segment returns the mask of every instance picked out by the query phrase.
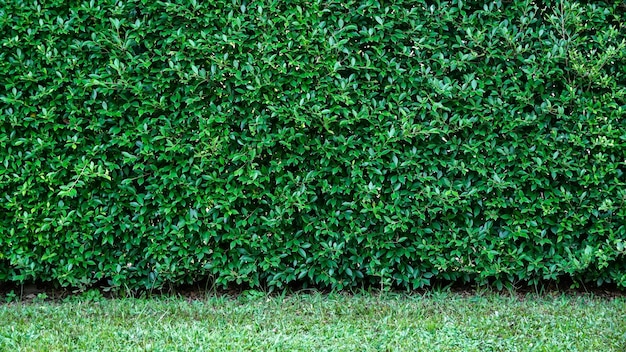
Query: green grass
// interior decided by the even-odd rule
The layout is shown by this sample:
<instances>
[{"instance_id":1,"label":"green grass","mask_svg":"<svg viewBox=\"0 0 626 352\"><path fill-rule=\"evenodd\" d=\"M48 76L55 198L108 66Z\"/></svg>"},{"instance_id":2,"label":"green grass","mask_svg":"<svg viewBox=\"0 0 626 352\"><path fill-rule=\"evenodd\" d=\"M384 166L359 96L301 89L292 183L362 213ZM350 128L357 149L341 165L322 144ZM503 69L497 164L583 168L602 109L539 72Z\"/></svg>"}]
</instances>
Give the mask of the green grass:
<instances>
[{"instance_id":1,"label":"green grass","mask_svg":"<svg viewBox=\"0 0 626 352\"><path fill-rule=\"evenodd\" d=\"M425 296L391 295L363 295L317 294L276 297L249 295L245 298L209 297L204 300L188 302L182 298L95 300L77 298L61 303L4 304L0 306L0 351L228 351L546 351L626 351L626 298L611 299L588 296L506 296L491 294L469 296L451 293L433 293Z\"/></svg>"}]
</instances>

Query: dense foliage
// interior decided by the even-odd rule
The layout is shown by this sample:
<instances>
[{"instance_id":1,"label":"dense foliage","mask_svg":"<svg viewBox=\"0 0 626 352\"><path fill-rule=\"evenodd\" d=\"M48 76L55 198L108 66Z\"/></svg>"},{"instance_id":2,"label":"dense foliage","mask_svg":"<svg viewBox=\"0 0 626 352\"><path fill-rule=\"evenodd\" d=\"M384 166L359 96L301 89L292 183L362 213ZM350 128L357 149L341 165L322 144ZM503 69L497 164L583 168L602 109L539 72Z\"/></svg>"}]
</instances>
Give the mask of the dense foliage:
<instances>
[{"instance_id":1,"label":"dense foliage","mask_svg":"<svg viewBox=\"0 0 626 352\"><path fill-rule=\"evenodd\" d=\"M578 282L626 284L626 7L622 1L367 1L146 1L5 1L0 13L0 283L39 280L84 288L106 279L110 286L134 289L184 283L209 277L222 286L234 283L276 288L295 282L310 286L341 288L364 284L420 288L435 279L502 285L571 278Z\"/></svg>"}]
</instances>

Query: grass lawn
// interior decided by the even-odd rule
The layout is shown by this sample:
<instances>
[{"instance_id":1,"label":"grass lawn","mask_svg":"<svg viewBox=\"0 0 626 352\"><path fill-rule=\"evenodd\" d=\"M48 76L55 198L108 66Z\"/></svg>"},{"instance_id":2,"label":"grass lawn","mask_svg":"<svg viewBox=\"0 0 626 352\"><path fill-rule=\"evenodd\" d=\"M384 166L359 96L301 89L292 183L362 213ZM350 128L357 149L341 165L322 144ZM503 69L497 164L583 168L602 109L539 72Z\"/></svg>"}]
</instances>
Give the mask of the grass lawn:
<instances>
[{"instance_id":1,"label":"grass lawn","mask_svg":"<svg viewBox=\"0 0 626 352\"><path fill-rule=\"evenodd\" d=\"M210 296L203 300L189 301L182 298L125 299L107 300L76 297L61 303L14 303L0 305L0 351L298 351L626 351L626 298L613 299L588 296L507 296L492 294L465 295L440 292L423 295L384 294L380 295L302 294L279 297L248 295L237 298Z\"/></svg>"}]
</instances>

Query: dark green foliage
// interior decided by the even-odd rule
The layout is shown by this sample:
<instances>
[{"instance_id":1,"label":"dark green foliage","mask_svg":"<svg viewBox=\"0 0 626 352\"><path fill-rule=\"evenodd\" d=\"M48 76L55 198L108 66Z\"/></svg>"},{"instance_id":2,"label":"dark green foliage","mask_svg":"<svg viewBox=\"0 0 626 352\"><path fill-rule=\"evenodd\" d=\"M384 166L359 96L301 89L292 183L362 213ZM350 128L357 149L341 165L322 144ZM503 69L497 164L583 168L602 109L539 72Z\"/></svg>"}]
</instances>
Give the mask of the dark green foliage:
<instances>
[{"instance_id":1,"label":"dark green foliage","mask_svg":"<svg viewBox=\"0 0 626 352\"><path fill-rule=\"evenodd\" d=\"M626 122L626 7L622 2L526 1L322 1L297 2L177 1L27 1L9 0L0 10L0 282L41 280L85 288L100 280L132 289L186 283L208 276L223 286L232 283L277 287L294 282L338 289L364 283L414 288L429 285L432 278L501 285L571 277L578 282L613 283L626 287Z\"/></svg>"}]
</instances>

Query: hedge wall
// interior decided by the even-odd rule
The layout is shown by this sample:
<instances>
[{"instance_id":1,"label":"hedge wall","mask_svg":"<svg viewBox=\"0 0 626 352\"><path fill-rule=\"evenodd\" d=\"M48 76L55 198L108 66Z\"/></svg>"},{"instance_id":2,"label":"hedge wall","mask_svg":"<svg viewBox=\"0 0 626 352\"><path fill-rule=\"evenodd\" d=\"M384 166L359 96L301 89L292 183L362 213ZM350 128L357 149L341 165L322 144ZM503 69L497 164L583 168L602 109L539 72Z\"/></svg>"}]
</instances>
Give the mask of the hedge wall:
<instances>
[{"instance_id":1,"label":"hedge wall","mask_svg":"<svg viewBox=\"0 0 626 352\"><path fill-rule=\"evenodd\" d=\"M106 281L108 286L137 289L187 283L207 277L219 285L239 284L275 288L292 283L338 289L358 285L379 285L418 289L437 279L499 286L561 279L626 286L626 5L621 1L351 1L187 1L69 1L8 0L0 10L0 282L44 281L62 286L85 287Z\"/></svg>"}]
</instances>

